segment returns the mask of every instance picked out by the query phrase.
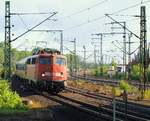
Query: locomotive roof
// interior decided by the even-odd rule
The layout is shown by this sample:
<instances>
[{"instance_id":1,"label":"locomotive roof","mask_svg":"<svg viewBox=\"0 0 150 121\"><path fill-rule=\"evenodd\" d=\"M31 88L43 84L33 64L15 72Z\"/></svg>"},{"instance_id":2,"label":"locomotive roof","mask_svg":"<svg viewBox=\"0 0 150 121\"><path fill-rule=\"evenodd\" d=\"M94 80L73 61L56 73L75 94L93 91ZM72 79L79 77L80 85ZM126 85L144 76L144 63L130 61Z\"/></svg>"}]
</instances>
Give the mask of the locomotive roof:
<instances>
[{"instance_id":1,"label":"locomotive roof","mask_svg":"<svg viewBox=\"0 0 150 121\"><path fill-rule=\"evenodd\" d=\"M33 55L22 59L15 64L25 64L27 60L27 59L32 58L41 57L44 56L42 57L46 56L44 57L51 56L55 56L63 58L67 59L65 58L67 57L63 55L51 54L40 54L36 55Z\"/></svg>"}]
</instances>

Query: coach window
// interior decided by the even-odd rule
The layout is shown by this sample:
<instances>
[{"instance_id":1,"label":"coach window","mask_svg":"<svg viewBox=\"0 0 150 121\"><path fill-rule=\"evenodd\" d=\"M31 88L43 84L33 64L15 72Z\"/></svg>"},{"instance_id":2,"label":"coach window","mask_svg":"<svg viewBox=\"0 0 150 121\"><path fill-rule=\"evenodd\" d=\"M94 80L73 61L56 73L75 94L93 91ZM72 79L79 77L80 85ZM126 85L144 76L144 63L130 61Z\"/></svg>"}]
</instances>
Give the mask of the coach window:
<instances>
[{"instance_id":1,"label":"coach window","mask_svg":"<svg viewBox=\"0 0 150 121\"><path fill-rule=\"evenodd\" d=\"M67 64L66 63L65 59L61 58L57 58L56 60L56 64L63 65Z\"/></svg>"},{"instance_id":2,"label":"coach window","mask_svg":"<svg viewBox=\"0 0 150 121\"><path fill-rule=\"evenodd\" d=\"M36 58L32 58L31 64L35 64L36 62Z\"/></svg>"},{"instance_id":3,"label":"coach window","mask_svg":"<svg viewBox=\"0 0 150 121\"><path fill-rule=\"evenodd\" d=\"M30 64L31 60L31 58L27 59L27 64Z\"/></svg>"}]
</instances>

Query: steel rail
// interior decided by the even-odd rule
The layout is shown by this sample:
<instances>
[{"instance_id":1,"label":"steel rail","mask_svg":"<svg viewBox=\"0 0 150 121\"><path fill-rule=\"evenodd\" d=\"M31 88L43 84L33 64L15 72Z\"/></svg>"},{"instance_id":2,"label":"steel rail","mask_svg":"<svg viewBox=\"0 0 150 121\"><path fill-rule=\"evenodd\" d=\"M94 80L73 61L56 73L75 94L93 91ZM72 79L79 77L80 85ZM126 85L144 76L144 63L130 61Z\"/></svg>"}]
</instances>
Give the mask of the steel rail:
<instances>
[{"instance_id":1,"label":"steel rail","mask_svg":"<svg viewBox=\"0 0 150 121\"><path fill-rule=\"evenodd\" d=\"M128 107L127 110L127 117L131 119L133 118L135 121L135 119L138 120L142 121L143 119L143 121L146 120L144 121L150 120L150 111L149 112L149 114L148 112L148 110L150 110L150 106L149 108L144 107L146 106L144 105L140 105L132 102L128 102L127 107ZM72 88L70 87L66 87L66 90L72 92L76 93L92 98L102 100L106 100L112 102L112 98L104 96L105 95L100 95L92 93L91 92L80 89ZM124 103L122 100L116 99L116 103L117 103L116 105L117 115L125 115L124 112L125 112ZM108 105L110 106L107 106L107 108L111 109L111 110L113 109L112 105ZM144 115L143 112L145 112L145 113ZM104 107L106 108L106 106ZM146 113L148 113L147 115Z\"/></svg>"},{"instance_id":2,"label":"steel rail","mask_svg":"<svg viewBox=\"0 0 150 121\"><path fill-rule=\"evenodd\" d=\"M66 106L71 107L80 111L87 113L88 115L93 117L94 118L102 119L108 121L112 121L112 117L110 113L111 112L102 112L102 111L100 112L98 108L99 107L96 107L87 103L76 100L62 96L63 95L59 95L53 96L47 93L42 93L42 97L43 96L49 99L57 102ZM124 120L116 119L116 121L122 121Z\"/></svg>"},{"instance_id":3,"label":"steel rail","mask_svg":"<svg viewBox=\"0 0 150 121\"><path fill-rule=\"evenodd\" d=\"M70 76L70 78L77 79L82 79L90 82L94 82L98 84L104 83L109 84L115 86L119 86L119 81L118 80L114 80L108 79L110 80L106 79L99 79L91 77L87 77L81 76L77 75L79 76L72 76L74 75ZM139 86L139 83L135 82L131 82L129 83L135 86ZM150 88L150 84L148 84L147 83L146 88Z\"/></svg>"}]
</instances>

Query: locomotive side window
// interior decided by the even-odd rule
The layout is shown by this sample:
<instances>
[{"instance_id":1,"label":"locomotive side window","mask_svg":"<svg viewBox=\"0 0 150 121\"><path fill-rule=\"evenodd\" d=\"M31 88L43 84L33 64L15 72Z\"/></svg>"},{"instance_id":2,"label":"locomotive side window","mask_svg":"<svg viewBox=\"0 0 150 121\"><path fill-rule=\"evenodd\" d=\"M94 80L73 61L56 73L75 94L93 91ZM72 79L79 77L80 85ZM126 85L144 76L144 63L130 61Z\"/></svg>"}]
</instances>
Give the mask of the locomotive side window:
<instances>
[{"instance_id":1,"label":"locomotive side window","mask_svg":"<svg viewBox=\"0 0 150 121\"><path fill-rule=\"evenodd\" d=\"M49 58L39 58L39 63L42 64L51 64L51 59Z\"/></svg>"},{"instance_id":2,"label":"locomotive side window","mask_svg":"<svg viewBox=\"0 0 150 121\"><path fill-rule=\"evenodd\" d=\"M17 64L16 67L17 70L25 70L25 65L23 64Z\"/></svg>"},{"instance_id":3,"label":"locomotive side window","mask_svg":"<svg viewBox=\"0 0 150 121\"><path fill-rule=\"evenodd\" d=\"M35 64L36 62L36 58L32 58L31 63L31 64Z\"/></svg>"},{"instance_id":4,"label":"locomotive side window","mask_svg":"<svg viewBox=\"0 0 150 121\"><path fill-rule=\"evenodd\" d=\"M56 64L63 65L67 64L66 63L65 59L61 58L56 58Z\"/></svg>"},{"instance_id":5,"label":"locomotive side window","mask_svg":"<svg viewBox=\"0 0 150 121\"><path fill-rule=\"evenodd\" d=\"M27 64L30 64L31 60L31 58L27 59Z\"/></svg>"}]
</instances>

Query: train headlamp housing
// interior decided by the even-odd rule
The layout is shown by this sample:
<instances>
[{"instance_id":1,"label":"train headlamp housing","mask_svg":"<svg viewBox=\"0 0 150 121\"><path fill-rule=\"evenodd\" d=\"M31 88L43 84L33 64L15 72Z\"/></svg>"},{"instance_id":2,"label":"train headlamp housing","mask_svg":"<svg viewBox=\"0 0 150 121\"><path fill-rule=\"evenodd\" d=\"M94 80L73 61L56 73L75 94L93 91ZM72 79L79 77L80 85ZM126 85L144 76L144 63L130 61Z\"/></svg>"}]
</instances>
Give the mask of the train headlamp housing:
<instances>
[{"instance_id":1,"label":"train headlamp housing","mask_svg":"<svg viewBox=\"0 0 150 121\"><path fill-rule=\"evenodd\" d=\"M44 75L46 74L42 73L42 77L46 76Z\"/></svg>"}]
</instances>

